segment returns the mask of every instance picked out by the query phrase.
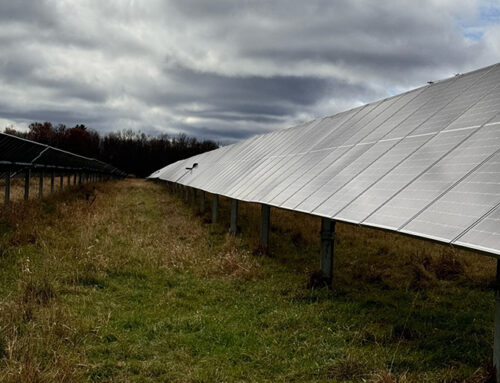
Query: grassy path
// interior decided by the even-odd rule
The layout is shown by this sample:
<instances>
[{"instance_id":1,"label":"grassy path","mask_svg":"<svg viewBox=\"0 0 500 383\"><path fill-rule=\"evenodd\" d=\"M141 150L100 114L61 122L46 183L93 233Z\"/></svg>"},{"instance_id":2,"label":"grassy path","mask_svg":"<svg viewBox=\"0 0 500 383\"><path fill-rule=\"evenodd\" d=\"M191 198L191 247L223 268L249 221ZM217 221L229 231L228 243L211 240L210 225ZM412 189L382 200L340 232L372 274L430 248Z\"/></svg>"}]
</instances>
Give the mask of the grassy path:
<instances>
[{"instance_id":1,"label":"grassy path","mask_svg":"<svg viewBox=\"0 0 500 383\"><path fill-rule=\"evenodd\" d=\"M284 212L273 212L273 257L252 256L259 209L244 203L241 208L242 234L234 238L226 234L226 221L214 227L157 184L136 180L97 185L97 190L76 188L42 203L17 204L0 212L0 381L15 382L89 381L94 382L152 381L157 382L309 381L436 382L482 382L487 374L485 363L491 354L493 308L492 283L494 264L490 259L472 254L447 254L440 248L373 231L341 226L338 234L335 290L307 289L308 272L317 266L317 219ZM221 217L228 217L229 201L221 200Z\"/></svg>"}]
</instances>

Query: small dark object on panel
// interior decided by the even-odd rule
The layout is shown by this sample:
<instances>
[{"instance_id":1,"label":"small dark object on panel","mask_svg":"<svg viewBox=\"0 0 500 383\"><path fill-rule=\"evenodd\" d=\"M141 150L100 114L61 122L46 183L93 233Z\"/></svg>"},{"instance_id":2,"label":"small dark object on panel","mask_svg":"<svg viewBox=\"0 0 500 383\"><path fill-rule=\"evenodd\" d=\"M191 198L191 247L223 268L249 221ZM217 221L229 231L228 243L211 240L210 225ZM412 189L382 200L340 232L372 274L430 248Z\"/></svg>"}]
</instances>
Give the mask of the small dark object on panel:
<instances>
[{"instance_id":1,"label":"small dark object on panel","mask_svg":"<svg viewBox=\"0 0 500 383\"><path fill-rule=\"evenodd\" d=\"M195 163L191 166L193 167L186 167L186 170L190 170L191 171L196 168L198 167L198 163Z\"/></svg>"}]
</instances>

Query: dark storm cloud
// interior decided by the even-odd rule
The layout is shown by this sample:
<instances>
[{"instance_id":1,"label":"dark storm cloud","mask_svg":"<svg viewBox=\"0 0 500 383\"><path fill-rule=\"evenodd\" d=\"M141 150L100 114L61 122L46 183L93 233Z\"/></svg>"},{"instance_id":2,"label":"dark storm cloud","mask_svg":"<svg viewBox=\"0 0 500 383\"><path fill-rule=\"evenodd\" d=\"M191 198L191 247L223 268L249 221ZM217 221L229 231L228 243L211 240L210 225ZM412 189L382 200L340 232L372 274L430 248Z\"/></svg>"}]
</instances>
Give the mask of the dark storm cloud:
<instances>
[{"instance_id":1,"label":"dark storm cloud","mask_svg":"<svg viewBox=\"0 0 500 383\"><path fill-rule=\"evenodd\" d=\"M255 134L289 126L313 118L328 115L438 79L500 61L498 20L489 16L499 9L492 0L424 1L420 2L364 1L290 0L229 2L197 0L136 2L85 0L46 0L33 2L25 0L0 0L0 123L24 125L34 120L47 120L69 124L83 123L105 132L121 129L139 129L152 134L184 132L195 136L230 142ZM473 41L466 36L480 36Z\"/></svg>"},{"instance_id":2,"label":"dark storm cloud","mask_svg":"<svg viewBox=\"0 0 500 383\"><path fill-rule=\"evenodd\" d=\"M293 115L298 109L304 111L313 107L320 101L326 97L344 97L349 99L360 95L371 100L382 95L360 85L347 83L341 80L307 76L274 76L270 77L254 76L225 76L212 73L199 72L185 68L166 68L165 73L176 85L177 93L172 92L161 95L157 94L151 98L149 102L169 102L172 106L176 105L178 113L183 113L182 105L188 101L194 99L206 106L202 111L189 111L191 115L201 118L219 120L244 120L262 123L277 123L282 121L281 117Z\"/></svg>"}]
</instances>

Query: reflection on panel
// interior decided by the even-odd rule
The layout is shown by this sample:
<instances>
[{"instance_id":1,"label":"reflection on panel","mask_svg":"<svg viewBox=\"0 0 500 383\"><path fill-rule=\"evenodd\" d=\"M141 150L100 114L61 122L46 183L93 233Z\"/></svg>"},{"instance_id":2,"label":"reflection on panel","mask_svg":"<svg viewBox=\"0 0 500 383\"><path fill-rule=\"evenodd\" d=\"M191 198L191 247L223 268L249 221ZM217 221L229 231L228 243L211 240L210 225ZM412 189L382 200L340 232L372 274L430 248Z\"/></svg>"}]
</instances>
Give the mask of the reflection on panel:
<instances>
[{"instance_id":1,"label":"reflection on panel","mask_svg":"<svg viewBox=\"0 0 500 383\"><path fill-rule=\"evenodd\" d=\"M303 188L307 187L318 174L330 164L337 159L342 157L349 149L348 147L342 147L329 151L316 152L309 154L309 158L312 158L316 156L321 156L322 159L312 167L307 166L307 172L303 173L300 178L299 178L285 190L283 192L282 199L287 198L279 205L288 208L294 208L297 204L301 202L299 193ZM322 155L326 154L326 156Z\"/></svg>"},{"instance_id":2,"label":"reflection on panel","mask_svg":"<svg viewBox=\"0 0 500 383\"><path fill-rule=\"evenodd\" d=\"M298 209L298 206L313 194L318 188L326 183L332 176L334 174L353 161L357 158L370 147L367 145L362 145L342 150L342 155L336 158L325 166L317 169L319 170L313 179L312 179L292 196L283 206L291 206L291 208L301 211L306 211L302 209ZM330 158L326 157L325 161Z\"/></svg>"},{"instance_id":3,"label":"reflection on panel","mask_svg":"<svg viewBox=\"0 0 500 383\"><path fill-rule=\"evenodd\" d=\"M282 204L308 182L308 180L314 176L314 169L317 168L319 163L326 162L325 157L331 157L331 151L316 151L303 154L303 158L293 168L289 169L284 175L287 181L282 184L267 196L267 200L274 205L280 205ZM337 151L336 155L339 156L349 149L347 148L342 148Z\"/></svg>"},{"instance_id":4,"label":"reflection on panel","mask_svg":"<svg viewBox=\"0 0 500 383\"><path fill-rule=\"evenodd\" d=\"M328 206L322 204L333 194L354 178L368 166L376 161L376 159L388 151L394 144L392 141L383 141L375 144L361 154L354 154L354 159L349 159L347 165L343 165L340 169L334 169L328 176L328 180L324 185L317 188L314 193L303 202L299 207L305 209L324 215L329 215L330 211ZM323 209L318 209L321 205Z\"/></svg>"},{"instance_id":5,"label":"reflection on panel","mask_svg":"<svg viewBox=\"0 0 500 383\"><path fill-rule=\"evenodd\" d=\"M469 87L460 91L453 100L432 116L416 129L412 134L425 134L442 130L473 106L485 95L492 91L499 84L500 78L500 67L478 72L476 75L481 77Z\"/></svg>"},{"instance_id":6,"label":"reflection on panel","mask_svg":"<svg viewBox=\"0 0 500 383\"><path fill-rule=\"evenodd\" d=\"M380 128L380 126L384 126L384 122L397 112L399 109L405 105L419 93L415 91L400 95L384 101L375 111L378 114L366 121L361 120L358 125L353 127L356 131L343 145L355 145L364 142L369 142L366 138L371 135L373 141L379 139L385 135L385 128Z\"/></svg>"},{"instance_id":7,"label":"reflection on panel","mask_svg":"<svg viewBox=\"0 0 500 383\"><path fill-rule=\"evenodd\" d=\"M411 132L415 133L420 126L422 131L429 132L429 129L425 129L430 120L437 117L434 115L443 111L446 107L464 92L471 88L474 84L489 72L492 68L487 68L468 75L455 78L435 84L434 88L436 92L432 97L432 101L427 103L407 119L399 126L390 133L386 138L395 138L405 136Z\"/></svg>"},{"instance_id":8,"label":"reflection on panel","mask_svg":"<svg viewBox=\"0 0 500 383\"><path fill-rule=\"evenodd\" d=\"M399 160L400 162L380 179L379 179L368 189L343 210L336 214L335 218L359 223L369 216L395 195L423 171L447 151L449 151L463 139L467 137L468 133L460 132L455 132L446 134L419 136L414 137L410 136L402 140L390 152L379 159L376 164L379 163L382 169L386 169L384 162L388 159L390 165ZM407 151L404 151L398 148L402 146Z\"/></svg>"},{"instance_id":9,"label":"reflection on panel","mask_svg":"<svg viewBox=\"0 0 500 383\"><path fill-rule=\"evenodd\" d=\"M380 102L372 103L360 108L359 111L348 120L343 123L338 129L326 137L311 150L327 149L340 146L346 144L344 143L356 133L356 127L363 126L371 120L371 119L379 114L378 107L384 103L383 101L378 101Z\"/></svg>"},{"instance_id":10,"label":"reflection on panel","mask_svg":"<svg viewBox=\"0 0 500 383\"><path fill-rule=\"evenodd\" d=\"M366 224L388 228L397 229L415 214L419 211L418 204L421 197L426 198L418 194L426 187L413 188L408 186L424 172L449 152L450 152L479 128L465 130L453 131L444 132L436 136L422 147L405 161L391 172L372 188L375 192L383 195L383 204L380 204L378 210L364 221Z\"/></svg>"},{"instance_id":11,"label":"reflection on panel","mask_svg":"<svg viewBox=\"0 0 500 383\"><path fill-rule=\"evenodd\" d=\"M354 221L358 222L368 215L373 210L364 211L358 210L357 206L354 210L349 209L345 212L341 209L348 208L350 203L360 196L413 152L417 148L421 146L430 139L428 136L418 136L400 140L394 140L388 141L398 145L393 146L390 150L365 169L341 189L330 197L328 200L323 203L322 211L328 210L332 212L331 216L333 217L340 214L344 217L348 216L350 221Z\"/></svg>"},{"instance_id":12,"label":"reflection on panel","mask_svg":"<svg viewBox=\"0 0 500 383\"><path fill-rule=\"evenodd\" d=\"M446 193L403 228L402 232L421 234L438 239L449 242L458 236L461 232L479 219L500 201L500 153L493 156L471 174ZM435 186L430 184L430 188Z\"/></svg>"},{"instance_id":13,"label":"reflection on panel","mask_svg":"<svg viewBox=\"0 0 500 383\"><path fill-rule=\"evenodd\" d=\"M437 97L440 88L432 86L427 86L408 93L400 97L396 104L391 107L391 109L386 112L391 112L394 110L393 114L389 115L387 119L376 129L363 139L364 142L371 142L386 138L389 133L401 125L407 119L424 105L427 103L432 103L435 97Z\"/></svg>"},{"instance_id":14,"label":"reflection on panel","mask_svg":"<svg viewBox=\"0 0 500 383\"><path fill-rule=\"evenodd\" d=\"M270 203L276 203L280 204L291 196L290 191L299 189L294 187L294 184L299 183L303 186L302 180L305 178L309 180L318 173L319 169L323 169L328 162L322 162L330 153L334 154L328 158L332 161L338 158L338 154L346 152L348 148L339 148L317 149L318 146L325 145L325 141L331 136L339 134L353 118L359 114L362 108L358 108L348 115L342 116L342 120L335 117L326 119L315 128L317 132L300 147L293 159L288 159L277 170L276 176L266 189L260 194L259 199L269 201ZM271 202L275 196L279 201Z\"/></svg>"},{"instance_id":15,"label":"reflection on panel","mask_svg":"<svg viewBox=\"0 0 500 383\"><path fill-rule=\"evenodd\" d=\"M283 142L285 135L282 130L280 134L270 134L271 138L267 140L261 145L257 146L252 153L250 158L255 158L259 160L255 163L258 165L250 169L245 174L241 173L242 170L240 166L236 166L232 167L224 174L222 176L224 180L229 180L231 186L226 186L225 192L230 194L234 193L233 189L244 187L245 184L251 180L253 174L261 171L260 165L261 166L265 159L269 158L270 153L272 153L274 147ZM216 177L212 183L211 187L215 190L220 193L221 188L218 186L221 181L221 177ZM239 161L232 159L239 165Z\"/></svg>"},{"instance_id":16,"label":"reflection on panel","mask_svg":"<svg viewBox=\"0 0 500 383\"><path fill-rule=\"evenodd\" d=\"M315 129L317 123L312 124L300 134L296 134L296 139L291 143L285 151L287 153L278 152L270 157L271 161L269 166L264 169L262 173L255 176L261 181L257 183L253 183L251 187L239 194L239 198L246 200L258 200L270 190L275 184L278 175L284 170L296 163L296 161L302 156L294 154L298 146L303 145L307 147L316 142L322 136L321 132Z\"/></svg>"}]
</instances>

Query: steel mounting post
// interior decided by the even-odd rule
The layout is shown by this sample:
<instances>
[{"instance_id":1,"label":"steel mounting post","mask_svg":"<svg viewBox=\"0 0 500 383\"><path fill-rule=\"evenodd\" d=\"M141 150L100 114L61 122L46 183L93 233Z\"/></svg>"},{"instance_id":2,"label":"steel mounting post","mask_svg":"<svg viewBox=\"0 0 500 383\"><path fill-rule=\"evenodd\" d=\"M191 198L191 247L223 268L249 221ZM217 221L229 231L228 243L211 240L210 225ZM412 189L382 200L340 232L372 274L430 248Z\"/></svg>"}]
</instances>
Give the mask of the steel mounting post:
<instances>
[{"instance_id":1,"label":"steel mounting post","mask_svg":"<svg viewBox=\"0 0 500 383\"><path fill-rule=\"evenodd\" d=\"M215 193L212 197L212 223L216 223L218 219L218 214L219 200L219 196L216 194Z\"/></svg>"},{"instance_id":2,"label":"steel mounting post","mask_svg":"<svg viewBox=\"0 0 500 383\"><path fill-rule=\"evenodd\" d=\"M204 214L205 210L205 200L206 196L205 195L205 191L201 191L200 196L200 202L199 209L201 214Z\"/></svg>"},{"instance_id":3,"label":"steel mounting post","mask_svg":"<svg viewBox=\"0 0 500 383\"><path fill-rule=\"evenodd\" d=\"M500 259L497 259L496 277L495 286L495 315L494 334L493 357L493 365L495 369L496 373L496 382L500 383Z\"/></svg>"},{"instance_id":4,"label":"steel mounting post","mask_svg":"<svg viewBox=\"0 0 500 383\"><path fill-rule=\"evenodd\" d=\"M11 182L11 172L10 168L6 170L5 177L5 196L4 200L5 204L8 204L10 201Z\"/></svg>"},{"instance_id":5,"label":"steel mounting post","mask_svg":"<svg viewBox=\"0 0 500 383\"><path fill-rule=\"evenodd\" d=\"M50 193L53 194L54 192L55 176L55 171L53 170L51 171L50 186Z\"/></svg>"},{"instance_id":6,"label":"steel mounting post","mask_svg":"<svg viewBox=\"0 0 500 383\"><path fill-rule=\"evenodd\" d=\"M231 204L231 210L230 227L230 231L232 234L236 234L237 232L238 211L238 200L236 199L232 199Z\"/></svg>"},{"instance_id":7,"label":"steel mounting post","mask_svg":"<svg viewBox=\"0 0 500 383\"><path fill-rule=\"evenodd\" d=\"M39 199L42 199L43 197L43 189L44 177L44 173L42 169L39 174Z\"/></svg>"},{"instance_id":8,"label":"steel mounting post","mask_svg":"<svg viewBox=\"0 0 500 383\"><path fill-rule=\"evenodd\" d=\"M29 199L30 189L31 173L31 169L29 168L28 167L25 171L25 175L24 180L25 178L24 193L24 200L28 200Z\"/></svg>"},{"instance_id":9,"label":"steel mounting post","mask_svg":"<svg viewBox=\"0 0 500 383\"><path fill-rule=\"evenodd\" d=\"M260 240L260 244L263 249L263 250L267 252L269 245L270 220L270 206L262 203L261 208L261 223Z\"/></svg>"},{"instance_id":10,"label":"steel mounting post","mask_svg":"<svg viewBox=\"0 0 500 383\"><path fill-rule=\"evenodd\" d=\"M328 218L321 218L321 233L320 231L321 238L320 263L321 278L330 288L333 281L333 271L334 249L335 225L335 221Z\"/></svg>"}]
</instances>

